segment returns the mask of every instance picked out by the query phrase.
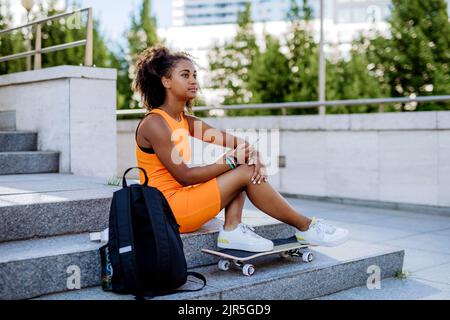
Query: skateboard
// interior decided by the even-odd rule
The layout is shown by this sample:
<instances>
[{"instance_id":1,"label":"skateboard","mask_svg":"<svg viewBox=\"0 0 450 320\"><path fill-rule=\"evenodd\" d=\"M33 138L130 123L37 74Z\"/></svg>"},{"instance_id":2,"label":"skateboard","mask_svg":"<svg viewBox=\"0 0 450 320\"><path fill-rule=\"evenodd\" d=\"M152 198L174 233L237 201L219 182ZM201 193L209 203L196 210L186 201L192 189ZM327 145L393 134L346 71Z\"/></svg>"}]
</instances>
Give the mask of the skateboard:
<instances>
[{"instance_id":1,"label":"skateboard","mask_svg":"<svg viewBox=\"0 0 450 320\"><path fill-rule=\"evenodd\" d=\"M314 245L302 244L298 242L295 236L285 239L274 239L270 240L275 244L273 250L265 252L259 252L257 253L240 250L226 249L213 250L205 249L200 250L204 253L216 256L220 258L218 265L219 270L228 271L232 263L237 267L242 270L243 275L250 276L254 274L255 270L254 265L246 262L259 257L275 254L278 254L285 259L289 257L301 257L303 261L309 263L313 261L314 257L313 253L307 248L314 247Z\"/></svg>"}]
</instances>

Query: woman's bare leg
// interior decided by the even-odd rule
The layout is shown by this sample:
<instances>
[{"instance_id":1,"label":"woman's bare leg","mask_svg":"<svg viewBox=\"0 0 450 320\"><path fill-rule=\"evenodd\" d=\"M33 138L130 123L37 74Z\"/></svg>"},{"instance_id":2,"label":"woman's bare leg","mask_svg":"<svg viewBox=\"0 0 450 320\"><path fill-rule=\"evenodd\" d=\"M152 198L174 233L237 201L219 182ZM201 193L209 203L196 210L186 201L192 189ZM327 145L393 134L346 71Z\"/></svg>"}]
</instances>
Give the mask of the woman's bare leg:
<instances>
[{"instance_id":1,"label":"woman's bare leg","mask_svg":"<svg viewBox=\"0 0 450 320\"><path fill-rule=\"evenodd\" d=\"M245 191L241 191L225 208L225 218L224 229L227 230L234 230L241 222L242 215L243 209L245 203L246 195Z\"/></svg>"},{"instance_id":2,"label":"woman's bare leg","mask_svg":"<svg viewBox=\"0 0 450 320\"><path fill-rule=\"evenodd\" d=\"M244 164L231 171L229 171L217 177L218 182L221 195L222 208L227 206L243 188L245 190L248 197L253 204L260 210L274 218L297 228L302 231L308 230L311 220L295 210L267 181L256 185L251 182L254 167Z\"/></svg>"}]
</instances>

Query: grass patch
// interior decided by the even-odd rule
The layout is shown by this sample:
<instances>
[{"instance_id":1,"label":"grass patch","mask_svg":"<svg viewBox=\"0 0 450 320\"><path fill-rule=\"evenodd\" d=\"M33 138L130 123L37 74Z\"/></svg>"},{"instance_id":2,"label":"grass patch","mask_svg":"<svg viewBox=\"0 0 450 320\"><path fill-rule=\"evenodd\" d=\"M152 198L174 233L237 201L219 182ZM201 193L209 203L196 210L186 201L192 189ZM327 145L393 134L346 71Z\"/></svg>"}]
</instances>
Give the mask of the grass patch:
<instances>
[{"instance_id":1,"label":"grass patch","mask_svg":"<svg viewBox=\"0 0 450 320\"><path fill-rule=\"evenodd\" d=\"M395 273L394 277L397 279L401 279L403 280L408 278L411 274L409 271L405 270L396 270Z\"/></svg>"},{"instance_id":2,"label":"grass patch","mask_svg":"<svg viewBox=\"0 0 450 320\"><path fill-rule=\"evenodd\" d=\"M114 178L110 178L107 182L107 185L112 186L120 186L121 182L122 179L118 177L112 177Z\"/></svg>"}]
</instances>

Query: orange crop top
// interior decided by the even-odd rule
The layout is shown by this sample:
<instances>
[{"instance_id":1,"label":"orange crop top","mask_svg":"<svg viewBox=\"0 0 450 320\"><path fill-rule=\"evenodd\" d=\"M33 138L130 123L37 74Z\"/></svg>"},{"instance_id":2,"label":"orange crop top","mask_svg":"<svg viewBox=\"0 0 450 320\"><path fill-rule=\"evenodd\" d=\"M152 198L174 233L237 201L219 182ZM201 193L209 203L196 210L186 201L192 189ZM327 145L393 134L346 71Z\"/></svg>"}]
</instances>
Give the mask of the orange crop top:
<instances>
[{"instance_id":1,"label":"orange crop top","mask_svg":"<svg viewBox=\"0 0 450 320\"><path fill-rule=\"evenodd\" d=\"M137 142L137 132L142 120L141 120L136 129L136 152L137 166L146 170L149 180L148 185L156 188L160 190L168 200L175 194L177 190L183 188L183 187L171 174L160 161L153 149L140 147ZM171 138L184 163L187 163L191 158L191 152L188 138L190 134L188 122L183 112L180 113L182 119L180 123L163 110L158 108L154 108L147 114L156 113L162 116L168 124L171 131ZM143 184L145 180L144 175L139 169L140 183Z\"/></svg>"}]
</instances>

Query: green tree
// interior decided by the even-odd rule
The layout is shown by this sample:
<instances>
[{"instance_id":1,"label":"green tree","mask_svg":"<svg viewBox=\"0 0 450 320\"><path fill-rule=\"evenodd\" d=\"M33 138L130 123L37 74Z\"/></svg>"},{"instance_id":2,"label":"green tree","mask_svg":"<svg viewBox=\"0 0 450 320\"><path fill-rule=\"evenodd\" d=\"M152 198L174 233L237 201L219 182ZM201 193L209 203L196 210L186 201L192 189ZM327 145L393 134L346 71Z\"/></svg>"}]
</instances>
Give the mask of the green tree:
<instances>
[{"instance_id":1,"label":"green tree","mask_svg":"<svg viewBox=\"0 0 450 320\"><path fill-rule=\"evenodd\" d=\"M42 46L43 48L84 39L86 38L86 19L81 15L59 20L53 20L42 26ZM63 50L49 53L42 55L42 68L61 65L84 65L85 47L83 46ZM100 31L100 25L99 21L94 19L94 29L93 62L96 67L111 67L111 62L110 53L106 45L106 41ZM57 1L52 0L47 3L49 7L46 9L40 2L39 10L41 15L46 17L62 13L63 11L56 9ZM79 7L79 3L74 5Z\"/></svg>"},{"instance_id":2,"label":"green tree","mask_svg":"<svg viewBox=\"0 0 450 320\"><path fill-rule=\"evenodd\" d=\"M139 53L143 51L150 46L152 46L157 43L158 39L157 32L156 33L157 23L156 18L150 14L151 12L151 0L143 0L139 14L138 20L135 15L132 17L131 28L129 32L127 37L130 48L129 49L131 54L135 59Z\"/></svg>"},{"instance_id":3,"label":"green tree","mask_svg":"<svg viewBox=\"0 0 450 320\"><path fill-rule=\"evenodd\" d=\"M290 71L287 75L289 84L289 92L286 97L286 101L312 101L318 99L318 47L313 38L312 32L309 27L312 16L312 9L308 4L307 0L303 0L301 8L295 0L291 0L290 7L287 16L289 23L289 30L286 36L286 42L288 49L288 60ZM302 114L317 113L316 109L288 109L288 114Z\"/></svg>"},{"instance_id":4,"label":"green tree","mask_svg":"<svg viewBox=\"0 0 450 320\"><path fill-rule=\"evenodd\" d=\"M0 36L0 56L5 56L20 52L26 51L24 44L24 37L21 31L19 30L11 33L5 34ZM0 63L0 74L5 74L22 71L26 70L26 59L19 59ZM12 17L10 10L10 5L9 1L0 2L0 30L7 29L11 27L11 23Z\"/></svg>"},{"instance_id":5,"label":"green tree","mask_svg":"<svg viewBox=\"0 0 450 320\"><path fill-rule=\"evenodd\" d=\"M259 49L256 42L256 38L253 28L253 22L251 16L251 5L248 1L244 11L238 13L238 17L237 21L238 27L235 37L223 45L216 43L208 55L209 67L211 74L211 88L224 90L225 92L223 104L227 105L234 104L244 104L249 103L252 99L251 92L248 87L250 70L254 62L255 58L259 53ZM239 110L230 110L227 115L239 115L243 112Z\"/></svg>"},{"instance_id":6,"label":"green tree","mask_svg":"<svg viewBox=\"0 0 450 320\"><path fill-rule=\"evenodd\" d=\"M255 57L255 60L250 70L248 87L252 94L252 103L261 103L284 102L289 89L289 79L287 75L290 73L289 63L287 58L280 50L280 41L266 33L265 38L266 50ZM277 114L281 110L277 109L273 110L269 109L263 109L259 110L249 110L249 114Z\"/></svg>"},{"instance_id":7,"label":"green tree","mask_svg":"<svg viewBox=\"0 0 450 320\"><path fill-rule=\"evenodd\" d=\"M81 16L73 16L69 18L50 21L42 25L42 48L58 45L86 38L86 23ZM61 65L79 65L84 63L84 55L85 47L77 47L50 53L42 54L42 68ZM94 19L94 49L93 56L94 64L99 67L109 67L111 62L110 53L107 48L105 40L99 31L99 22ZM2 37L0 40L1 51L2 55L17 53L26 51L24 32L25 28ZM10 73L26 70L26 59L21 59L0 64L0 73ZM52 0L47 3L49 7L44 7L41 1L39 4L38 11L38 16L49 17L63 12L56 9L57 0ZM6 28L10 24L11 18L9 12L9 2L5 6L1 11L7 14L0 17L0 28ZM31 42L33 48L35 44L35 26L32 27Z\"/></svg>"},{"instance_id":8,"label":"green tree","mask_svg":"<svg viewBox=\"0 0 450 320\"><path fill-rule=\"evenodd\" d=\"M375 65L368 62L365 52L365 48L363 44L369 40L362 37L353 43L351 51L348 59L341 59L335 63L327 62L327 78L326 83L328 100L338 100L372 98L379 98L389 96L389 89L385 84L380 84L374 71ZM327 113L365 113L378 112L381 107L377 105L362 105L358 106L337 106L327 107ZM383 111L388 111L386 107Z\"/></svg>"},{"instance_id":9,"label":"green tree","mask_svg":"<svg viewBox=\"0 0 450 320\"><path fill-rule=\"evenodd\" d=\"M374 62L381 82L389 85L391 96L407 96L414 95L421 96L445 94L449 94L450 72L450 24L448 20L447 5L444 0L429 0L425 1L415 0L406 1L392 0L393 9L389 22L391 26L390 37L386 38L378 36L371 41L368 52L369 60ZM415 110L419 111L428 110L440 110L449 108L449 103L428 103L415 106L410 104L398 106L398 110Z\"/></svg>"},{"instance_id":10,"label":"green tree","mask_svg":"<svg viewBox=\"0 0 450 320\"><path fill-rule=\"evenodd\" d=\"M114 62L118 70L118 109L126 109L139 107L139 98L133 98L133 93L131 87L134 77L134 66L139 54L147 48L152 46L159 42L160 42L157 35L157 22L155 17L151 15L151 0L143 0L138 16L131 15L131 27L126 33L126 37L128 41L128 49L121 48L120 53Z\"/></svg>"},{"instance_id":11,"label":"green tree","mask_svg":"<svg viewBox=\"0 0 450 320\"><path fill-rule=\"evenodd\" d=\"M124 48L119 47L117 52L112 52L110 56L111 68L117 69L117 109L130 109L130 102L132 98L132 94L131 83L129 72L129 64L124 56L127 54ZM118 117L121 119L133 119L137 117Z\"/></svg>"}]
</instances>

